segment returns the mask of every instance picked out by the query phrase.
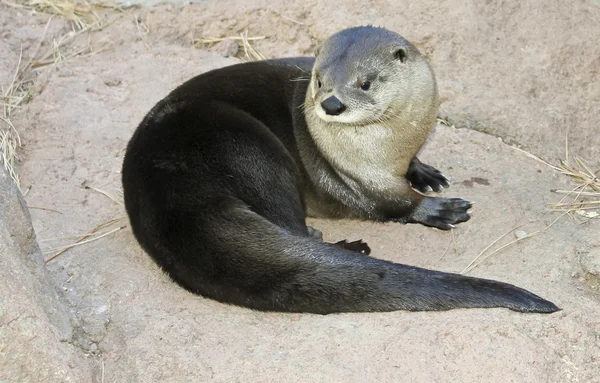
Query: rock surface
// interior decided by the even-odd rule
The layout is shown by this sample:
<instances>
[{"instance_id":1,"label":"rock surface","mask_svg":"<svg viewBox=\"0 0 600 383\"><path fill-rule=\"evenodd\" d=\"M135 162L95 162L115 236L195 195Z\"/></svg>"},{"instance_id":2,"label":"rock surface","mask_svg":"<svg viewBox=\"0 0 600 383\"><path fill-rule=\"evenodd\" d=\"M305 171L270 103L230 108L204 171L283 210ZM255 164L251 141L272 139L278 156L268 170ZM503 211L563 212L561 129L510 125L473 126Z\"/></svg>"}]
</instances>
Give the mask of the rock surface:
<instances>
[{"instance_id":1,"label":"rock surface","mask_svg":"<svg viewBox=\"0 0 600 383\"><path fill-rule=\"evenodd\" d=\"M193 296L172 283L141 250L127 226L119 192L122 156L131 134L148 110L178 84L198 73L240 61L190 47L194 38L236 36L248 29L249 36L267 36L255 44L267 58L309 54L320 39L348 25L374 23L403 33L432 59L444 100L442 110L458 127L438 126L420 157L452 177L453 185L442 194L476 201L473 218L450 233L417 226L345 221L310 220L330 241L365 239L377 258L458 273L495 239L515 228L527 234L544 229L560 216L546 206L561 199L550 189L572 190L575 185L562 175L516 151L493 135L517 141L552 162L563 154L565 125L570 127L571 153L598 159L598 73L593 62L600 55L597 2L507 1L501 5L469 2L413 2L373 1L370 7L357 0L334 3L314 0L282 1L204 1L181 8L171 5L128 11L102 31L89 35L92 46L110 40L111 51L67 60L40 72L36 96L12 118L24 141L19 170L28 205L56 210L31 209L32 222L46 259L56 253L48 249L66 245L105 222L117 220L96 233L112 233L100 239L73 248L44 265L17 196L2 205L22 222L15 227L2 210L0 253L0 291L0 381L36 381L34 371L47 381L108 382L302 382L325 381L364 382L428 381L495 382L596 382L600 373L600 299L586 261L600 246L598 219L576 221L564 216L538 236L523 239L490 257L469 274L517 284L555 302L564 310L553 315L524 315L501 309L418 313L351 314L323 316L258 313ZM0 55L0 80L10 78L22 44L25 58L31 55L47 19L0 5L0 25L17 25L4 33L6 57ZM49 24L48 37L57 38L66 25L57 17ZM4 358L6 350L14 350L15 366ZM141 20L151 32L145 34L133 20ZM514 233L496 245L516 240ZM116 202L96 190L111 193ZM567 60L571 52L577 53L575 61Z\"/></svg>"},{"instance_id":2,"label":"rock surface","mask_svg":"<svg viewBox=\"0 0 600 383\"><path fill-rule=\"evenodd\" d=\"M592 160L600 159L600 64L600 3L596 1L533 0L492 2L451 0L443 2L428 0L418 2L381 0L372 1L367 8L363 0L347 0L340 2L313 0L280 2L276 5L267 0L198 1L179 10L171 6L161 6L153 14L169 9L169 27L161 25L162 32L191 39L189 26L194 24L195 36L236 36L248 29L250 35L267 37L257 43L262 53L269 57L312 53L315 44L343 27L370 24L387 27L400 33L418 46L430 59L438 77L442 104L439 113L458 127L474 129L503 138L505 142L521 144L530 151L553 161L564 158L565 137L568 133L571 152Z\"/></svg>"},{"instance_id":3,"label":"rock surface","mask_svg":"<svg viewBox=\"0 0 600 383\"><path fill-rule=\"evenodd\" d=\"M58 295L53 282L46 272L26 204L13 181L2 167L0 167L0 283L2 287L0 291L0 382L75 382L90 381L91 371L81 351L72 345L74 335L69 313L65 305Z\"/></svg>"}]
</instances>

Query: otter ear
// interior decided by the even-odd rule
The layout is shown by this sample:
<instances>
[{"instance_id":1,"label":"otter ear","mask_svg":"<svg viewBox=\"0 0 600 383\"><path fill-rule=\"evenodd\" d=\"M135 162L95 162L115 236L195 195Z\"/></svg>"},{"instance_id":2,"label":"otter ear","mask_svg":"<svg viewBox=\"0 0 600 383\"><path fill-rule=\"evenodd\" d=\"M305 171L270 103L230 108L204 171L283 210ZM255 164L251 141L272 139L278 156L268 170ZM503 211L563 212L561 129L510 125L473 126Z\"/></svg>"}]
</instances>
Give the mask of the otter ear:
<instances>
[{"instance_id":1,"label":"otter ear","mask_svg":"<svg viewBox=\"0 0 600 383\"><path fill-rule=\"evenodd\" d=\"M406 62L408 55L406 48L402 47L398 48L397 47L394 51L394 57L404 63L405 62Z\"/></svg>"}]
</instances>

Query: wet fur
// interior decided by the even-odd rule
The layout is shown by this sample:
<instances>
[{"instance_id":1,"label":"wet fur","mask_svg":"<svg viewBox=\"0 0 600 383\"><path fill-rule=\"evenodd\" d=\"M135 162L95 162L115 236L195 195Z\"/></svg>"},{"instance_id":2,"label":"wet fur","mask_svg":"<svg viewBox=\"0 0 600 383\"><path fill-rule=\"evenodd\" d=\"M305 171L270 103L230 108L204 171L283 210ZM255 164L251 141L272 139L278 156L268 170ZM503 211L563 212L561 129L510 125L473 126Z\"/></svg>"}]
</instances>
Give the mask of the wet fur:
<instances>
[{"instance_id":1,"label":"wet fur","mask_svg":"<svg viewBox=\"0 0 600 383\"><path fill-rule=\"evenodd\" d=\"M142 121L128 144L122 171L125 203L134 235L146 252L179 284L192 292L223 302L259 310L320 313L407 310L439 310L480 307L504 307L523 312L552 312L558 310L555 305L525 290L504 283L427 270L372 258L361 244L325 244L305 222L307 211L314 216L349 217L386 221L430 223L434 226L467 221L466 209L471 205L462 200L426 197L414 191L405 177L410 167L414 180L422 168L410 157L398 158L405 174L396 175L398 187L382 190L360 184L365 180L352 179L337 171L330 159L322 154L306 122L315 116L305 104L314 58L296 58L239 64L205 73L186 82L157 104Z\"/></svg>"}]
</instances>

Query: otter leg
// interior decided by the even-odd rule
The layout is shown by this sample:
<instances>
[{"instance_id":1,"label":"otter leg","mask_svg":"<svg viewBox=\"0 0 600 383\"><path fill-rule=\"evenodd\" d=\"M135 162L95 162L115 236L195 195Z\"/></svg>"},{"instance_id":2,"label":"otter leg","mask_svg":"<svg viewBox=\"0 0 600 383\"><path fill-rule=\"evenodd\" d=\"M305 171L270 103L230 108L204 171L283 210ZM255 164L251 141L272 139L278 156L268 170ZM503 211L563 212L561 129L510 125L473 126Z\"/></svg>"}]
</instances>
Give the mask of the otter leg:
<instances>
[{"instance_id":1,"label":"otter leg","mask_svg":"<svg viewBox=\"0 0 600 383\"><path fill-rule=\"evenodd\" d=\"M367 243L366 243L361 240L350 242L346 241L348 240L343 240L338 242L334 243L334 245L344 249L356 252L360 254L366 255L370 254L371 250ZM307 230L310 237L320 240L323 240L323 236L322 232L315 228L311 226L307 226Z\"/></svg>"},{"instance_id":2,"label":"otter leg","mask_svg":"<svg viewBox=\"0 0 600 383\"><path fill-rule=\"evenodd\" d=\"M424 193L432 191L441 192L443 188L449 188L449 180L440 171L429 165L423 163L416 157L414 157L411 162L405 177L411 184L412 187Z\"/></svg>"}]
</instances>

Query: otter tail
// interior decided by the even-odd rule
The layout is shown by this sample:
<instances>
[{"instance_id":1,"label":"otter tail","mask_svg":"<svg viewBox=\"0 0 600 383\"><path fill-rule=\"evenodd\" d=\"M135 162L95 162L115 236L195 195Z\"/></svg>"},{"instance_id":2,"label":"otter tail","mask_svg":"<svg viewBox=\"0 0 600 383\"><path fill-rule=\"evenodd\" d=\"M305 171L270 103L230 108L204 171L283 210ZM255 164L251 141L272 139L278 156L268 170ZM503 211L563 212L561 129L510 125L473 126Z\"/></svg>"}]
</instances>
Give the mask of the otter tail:
<instances>
[{"instance_id":1,"label":"otter tail","mask_svg":"<svg viewBox=\"0 0 600 383\"><path fill-rule=\"evenodd\" d=\"M216 213L190 226L190 235L183 241L163 243L159 248L144 247L173 279L192 292L223 302L266 311L326 313L345 312L367 312L405 310L415 311L502 307L521 312L550 313L560 310L556 305L530 292L510 284L402 265L358 254L307 236L294 235L267 220L244 206L230 206L220 213Z\"/></svg>"}]
</instances>

